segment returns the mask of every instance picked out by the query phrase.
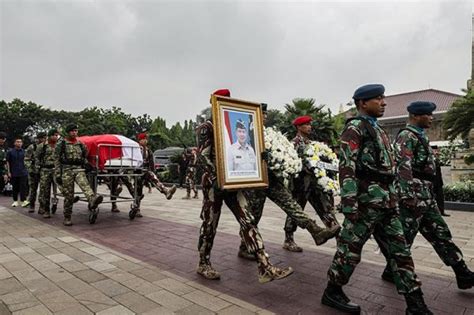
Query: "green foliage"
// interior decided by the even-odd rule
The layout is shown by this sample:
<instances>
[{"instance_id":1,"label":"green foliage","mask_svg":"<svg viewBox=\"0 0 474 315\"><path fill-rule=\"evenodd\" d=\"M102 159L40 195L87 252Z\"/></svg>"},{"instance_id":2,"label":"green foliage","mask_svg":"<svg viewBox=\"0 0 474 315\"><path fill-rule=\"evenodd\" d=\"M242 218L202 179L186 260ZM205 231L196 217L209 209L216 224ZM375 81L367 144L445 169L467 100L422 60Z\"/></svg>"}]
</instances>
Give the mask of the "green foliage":
<instances>
[{"instance_id":1,"label":"green foliage","mask_svg":"<svg viewBox=\"0 0 474 315\"><path fill-rule=\"evenodd\" d=\"M444 192L445 200L449 201L462 202L474 202L474 181L470 180L469 181L459 182L452 184L443 186Z\"/></svg>"},{"instance_id":2,"label":"green foliage","mask_svg":"<svg viewBox=\"0 0 474 315\"><path fill-rule=\"evenodd\" d=\"M465 163L468 165L473 164L474 162L474 154L467 154L464 158Z\"/></svg>"},{"instance_id":3,"label":"green foliage","mask_svg":"<svg viewBox=\"0 0 474 315\"><path fill-rule=\"evenodd\" d=\"M448 111L445 116L443 120L443 127L446 131L447 138L452 140L459 136L464 139L466 139L471 129L474 128L474 91L471 89L462 91L467 92L465 96L453 103L452 107Z\"/></svg>"},{"instance_id":4,"label":"green foliage","mask_svg":"<svg viewBox=\"0 0 474 315\"><path fill-rule=\"evenodd\" d=\"M266 127L276 127L277 129L281 129L285 126L286 122L286 118L285 115L278 110L274 109L267 110Z\"/></svg>"},{"instance_id":5,"label":"green foliage","mask_svg":"<svg viewBox=\"0 0 474 315\"><path fill-rule=\"evenodd\" d=\"M454 144L455 143L451 142L450 141L449 146L443 147L440 148L439 157L439 159L441 166L450 166L451 164L451 160L459 149L459 146Z\"/></svg>"}]
</instances>

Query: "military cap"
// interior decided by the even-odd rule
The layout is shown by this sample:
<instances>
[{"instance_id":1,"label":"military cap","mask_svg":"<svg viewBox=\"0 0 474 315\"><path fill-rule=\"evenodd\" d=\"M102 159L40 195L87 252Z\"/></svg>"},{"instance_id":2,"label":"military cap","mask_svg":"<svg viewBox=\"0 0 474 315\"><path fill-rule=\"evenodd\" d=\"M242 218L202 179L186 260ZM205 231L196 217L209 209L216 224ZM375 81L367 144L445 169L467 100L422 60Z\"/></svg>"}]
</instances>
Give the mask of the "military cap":
<instances>
[{"instance_id":1,"label":"military cap","mask_svg":"<svg viewBox=\"0 0 474 315\"><path fill-rule=\"evenodd\" d=\"M412 114L417 115L419 115L432 114L433 112L436 108L436 104L426 101L417 101L410 103L407 107L407 111Z\"/></svg>"},{"instance_id":2,"label":"military cap","mask_svg":"<svg viewBox=\"0 0 474 315\"><path fill-rule=\"evenodd\" d=\"M140 133L137 135L137 139L140 140L147 139L148 137L147 133Z\"/></svg>"},{"instance_id":3,"label":"military cap","mask_svg":"<svg viewBox=\"0 0 474 315\"><path fill-rule=\"evenodd\" d=\"M245 124L241 119L239 119L236 122L236 126L234 127L241 129L246 129Z\"/></svg>"},{"instance_id":4,"label":"military cap","mask_svg":"<svg viewBox=\"0 0 474 315\"><path fill-rule=\"evenodd\" d=\"M354 93L353 98L355 100L368 100L383 95L385 91L385 87L383 85L379 84L368 84L358 88Z\"/></svg>"},{"instance_id":5,"label":"military cap","mask_svg":"<svg viewBox=\"0 0 474 315\"><path fill-rule=\"evenodd\" d=\"M216 95L229 97L231 96L230 91L231 90L225 89L220 89L215 91L211 94Z\"/></svg>"},{"instance_id":6,"label":"military cap","mask_svg":"<svg viewBox=\"0 0 474 315\"><path fill-rule=\"evenodd\" d=\"M72 124L68 124L66 127L65 131L68 133L73 130L79 129L78 128L77 124L71 123Z\"/></svg>"},{"instance_id":7,"label":"military cap","mask_svg":"<svg viewBox=\"0 0 474 315\"><path fill-rule=\"evenodd\" d=\"M261 108L263 112L267 112L267 107L269 106L265 103L261 103Z\"/></svg>"},{"instance_id":8,"label":"military cap","mask_svg":"<svg viewBox=\"0 0 474 315\"><path fill-rule=\"evenodd\" d=\"M312 118L311 117L306 115L307 116L300 116L294 119L292 123L295 126L297 126L310 123L312 120Z\"/></svg>"},{"instance_id":9,"label":"military cap","mask_svg":"<svg viewBox=\"0 0 474 315\"><path fill-rule=\"evenodd\" d=\"M6 139L7 135L5 132L0 132L0 139Z\"/></svg>"},{"instance_id":10,"label":"military cap","mask_svg":"<svg viewBox=\"0 0 474 315\"><path fill-rule=\"evenodd\" d=\"M49 130L47 135L49 136L47 137L50 137L59 132L58 131L56 128L53 128Z\"/></svg>"},{"instance_id":11,"label":"military cap","mask_svg":"<svg viewBox=\"0 0 474 315\"><path fill-rule=\"evenodd\" d=\"M47 134L45 133L47 132L38 132L36 136L37 140L39 138L45 138Z\"/></svg>"}]
</instances>

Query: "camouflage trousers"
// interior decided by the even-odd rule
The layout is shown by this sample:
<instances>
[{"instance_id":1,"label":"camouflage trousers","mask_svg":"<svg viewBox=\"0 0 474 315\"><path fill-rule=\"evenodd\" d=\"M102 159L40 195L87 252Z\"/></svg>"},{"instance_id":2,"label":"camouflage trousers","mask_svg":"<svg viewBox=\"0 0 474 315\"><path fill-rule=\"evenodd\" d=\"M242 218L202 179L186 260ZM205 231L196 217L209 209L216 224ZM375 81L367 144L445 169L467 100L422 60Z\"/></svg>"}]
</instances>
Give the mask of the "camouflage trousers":
<instances>
[{"instance_id":1,"label":"camouflage trousers","mask_svg":"<svg viewBox=\"0 0 474 315\"><path fill-rule=\"evenodd\" d=\"M429 199L420 201L416 211L400 205L400 219L408 247L411 247L418 232L420 232L432 246L445 265L452 266L460 262L463 258L462 251L454 244L449 228L441 215L436 203L435 199ZM388 262L390 255L386 242L375 234L374 237Z\"/></svg>"},{"instance_id":2,"label":"camouflage trousers","mask_svg":"<svg viewBox=\"0 0 474 315\"><path fill-rule=\"evenodd\" d=\"M135 192L134 187L128 176L125 174L122 176L114 176L106 177L105 182L110 191L110 199L112 202L112 208L116 208L117 206L116 202L117 198L119 195L119 188L122 184L125 185L130 195L135 198Z\"/></svg>"},{"instance_id":3,"label":"camouflage trousers","mask_svg":"<svg viewBox=\"0 0 474 315\"><path fill-rule=\"evenodd\" d=\"M259 267L267 267L269 263L268 260L268 255L265 254L263 240L259 232L249 208L247 192L243 190L231 191L220 190L215 181L204 183L203 179L203 201L201 214L202 224L200 229L200 233L198 245L198 249L200 257L200 263L205 264L210 262L210 257L214 239L215 237L223 203L224 201L232 212L240 225L240 235L250 253L257 253L262 254L257 256Z\"/></svg>"},{"instance_id":4,"label":"camouflage trousers","mask_svg":"<svg viewBox=\"0 0 474 315\"><path fill-rule=\"evenodd\" d=\"M156 174L149 170L146 170L143 175L142 177L138 177L136 182L137 188L137 192L138 196L144 196L143 195L143 189L146 184L149 183L158 190L161 194L166 194L166 188L161 182L156 175ZM138 207L140 207L141 198L139 197L138 200Z\"/></svg>"},{"instance_id":5,"label":"camouflage trousers","mask_svg":"<svg viewBox=\"0 0 474 315\"><path fill-rule=\"evenodd\" d=\"M74 193L75 183L77 183L80 188L83 192L89 203L91 203L93 198L95 194L94 193L83 169L73 168L64 168L62 174L62 192L64 196L64 216L69 218L72 214L72 210L74 198Z\"/></svg>"},{"instance_id":6,"label":"camouflage trousers","mask_svg":"<svg viewBox=\"0 0 474 315\"><path fill-rule=\"evenodd\" d=\"M40 178L39 203L39 209L48 212L50 211L51 189L52 186L56 185L54 181L54 169L41 169Z\"/></svg>"},{"instance_id":7,"label":"camouflage trousers","mask_svg":"<svg viewBox=\"0 0 474 315\"><path fill-rule=\"evenodd\" d=\"M194 167L188 167L186 173L185 181L186 187L187 195L190 196L192 190L194 193L196 197L198 193L197 191L195 182L196 172L196 168Z\"/></svg>"},{"instance_id":8,"label":"camouflage trousers","mask_svg":"<svg viewBox=\"0 0 474 315\"><path fill-rule=\"evenodd\" d=\"M343 223L343 227L337 240L337 250L331 265L328 271L328 277L330 282L337 285L343 285L347 284L355 268L361 259L361 254L363 246L372 234L376 235L386 243L390 257L395 257L391 262L391 268L395 271L394 278L397 289L400 294L405 294L413 291L420 287L421 283L414 271L414 264L411 255L410 249L406 243L398 212L394 209L382 209L366 208L359 206L359 217L354 223L346 218Z\"/></svg>"},{"instance_id":9,"label":"camouflage trousers","mask_svg":"<svg viewBox=\"0 0 474 315\"><path fill-rule=\"evenodd\" d=\"M303 211L308 201L310 203L326 227L331 227L339 224L335 216L334 197L330 194L325 193L317 188L316 179L313 175L307 174L301 174L300 178L296 178L294 182L293 196L301 207ZM293 233L296 231L298 224L289 215L286 219L284 230L288 233Z\"/></svg>"},{"instance_id":10,"label":"camouflage trousers","mask_svg":"<svg viewBox=\"0 0 474 315\"><path fill-rule=\"evenodd\" d=\"M37 193L40 182L40 174L38 173L29 173L28 176L29 193L29 197L28 199L30 203L30 204L34 205L36 201L37 197Z\"/></svg>"}]
</instances>

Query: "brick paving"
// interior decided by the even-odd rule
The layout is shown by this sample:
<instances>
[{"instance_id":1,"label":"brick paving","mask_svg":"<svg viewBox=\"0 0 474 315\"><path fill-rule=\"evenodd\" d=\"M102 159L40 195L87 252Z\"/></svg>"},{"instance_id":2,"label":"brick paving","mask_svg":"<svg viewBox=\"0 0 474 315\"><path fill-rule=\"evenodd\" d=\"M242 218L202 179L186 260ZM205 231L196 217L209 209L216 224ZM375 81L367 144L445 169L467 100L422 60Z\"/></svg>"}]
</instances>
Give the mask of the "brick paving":
<instances>
[{"instance_id":1,"label":"brick paving","mask_svg":"<svg viewBox=\"0 0 474 315\"><path fill-rule=\"evenodd\" d=\"M304 253L289 253L282 249L284 214L271 203L267 202L260 228L272 261L276 265L291 265L296 272L287 279L263 285L258 283L256 263L243 260L236 256L239 243L238 226L228 209L224 208L212 256L213 265L222 273L221 281L207 281L194 273L198 258L196 247L200 221L200 200L181 200L184 190L179 190L173 200L168 201L156 192L146 195L142 205L143 218L128 221L128 204L119 204L122 212L115 215L108 210L109 205L103 205L96 224L89 225L85 203L75 206L72 228L62 227L62 216L59 212L50 220L44 220L36 214L28 214L26 209L18 208L13 211L7 208L11 202L9 198L0 197L0 299L10 311L35 314L47 313L150 314L247 314L272 312L283 314L337 314L337 312L320 304L320 298L326 283L326 272L334 252L335 241L331 241L320 247L315 247L306 231L297 230L296 240L304 249ZM445 267L423 238L418 236L413 249L417 271L422 280L426 301L436 314L474 314L474 290L462 291L457 289L452 271ZM369 314L404 314L404 298L397 295L393 286L380 280L384 262L373 241L369 241L363 253L363 261L356 270L346 291ZM453 216L447 219L455 237L456 243L462 248L469 265L474 268L474 247L473 226L474 213L450 212ZM313 217L313 212L309 206L307 210Z\"/></svg>"}]
</instances>

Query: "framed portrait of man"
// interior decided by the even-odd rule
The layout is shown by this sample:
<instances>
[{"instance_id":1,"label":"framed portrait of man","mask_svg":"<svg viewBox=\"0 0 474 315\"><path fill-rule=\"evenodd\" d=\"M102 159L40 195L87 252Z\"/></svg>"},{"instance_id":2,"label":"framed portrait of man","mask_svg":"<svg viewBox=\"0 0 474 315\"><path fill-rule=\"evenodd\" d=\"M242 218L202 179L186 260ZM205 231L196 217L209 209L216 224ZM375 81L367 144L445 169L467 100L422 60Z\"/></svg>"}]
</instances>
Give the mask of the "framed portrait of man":
<instances>
[{"instance_id":1,"label":"framed portrait of man","mask_svg":"<svg viewBox=\"0 0 474 315\"><path fill-rule=\"evenodd\" d=\"M260 104L216 95L212 95L212 111L214 134L214 141L216 157L216 168L219 187L223 189L263 188L268 186L267 168L265 162L261 159L261 155L264 149L263 126L263 118Z\"/></svg>"}]
</instances>

